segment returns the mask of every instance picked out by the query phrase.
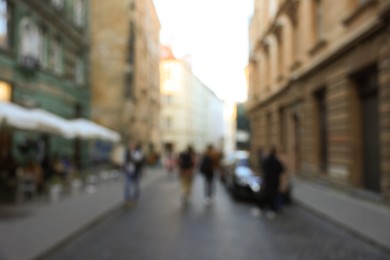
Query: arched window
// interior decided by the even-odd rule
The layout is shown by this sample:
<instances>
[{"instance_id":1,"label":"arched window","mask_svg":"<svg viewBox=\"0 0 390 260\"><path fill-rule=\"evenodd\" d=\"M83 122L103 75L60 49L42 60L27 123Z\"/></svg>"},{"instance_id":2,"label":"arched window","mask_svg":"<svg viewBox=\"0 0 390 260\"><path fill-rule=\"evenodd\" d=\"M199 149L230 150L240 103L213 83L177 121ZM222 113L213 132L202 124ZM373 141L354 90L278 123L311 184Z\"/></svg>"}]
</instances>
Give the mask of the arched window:
<instances>
[{"instance_id":1,"label":"arched window","mask_svg":"<svg viewBox=\"0 0 390 260\"><path fill-rule=\"evenodd\" d=\"M48 67L48 62L49 42L49 37L47 28L45 26L41 26L40 29L40 66L45 69Z\"/></svg>"},{"instance_id":2,"label":"arched window","mask_svg":"<svg viewBox=\"0 0 390 260\"><path fill-rule=\"evenodd\" d=\"M50 45L49 56L49 60L50 64L49 65L51 70L55 73L61 76L63 68L62 67L62 47L61 40L58 38L53 38L51 41Z\"/></svg>"},{"instance_id":3,"label":"arched window","mask_svg":"<svg viewBox=\"0 0 390 260\"><path fill-rule=\"evenodd\" d=\"M34 21L27 17L21 20L20 25L20 61L24 66L34 68L39 64L40 56L40 35L39 30L37 26Z\"/></svg>"},{"instance_id":4,"label":"arched window","mask_svg":"<svg viewBox=\"0 0 390 260\"><path fill-rule=\"evenodd\" d=\"M85 15L84 1L82 0L75 0L74 5L74 22L76 25L80 27L84 26L84 18L85 20L84 13Z\"/></svg>"},{"instance_id":5,"label":"arched window","mask_svg":"<svg viewBox=\"0 0 390 260\"><path fill-rule=\"evenodd\" d=\"M278 20L277 24L279 29L278 39L279 43L279 56L278 54L279 60L279 75L287 75L294 61L293 55L294 49L294 31L293 24L290 17L287 15L282 15Z\"/></svg>"}]
</instances>

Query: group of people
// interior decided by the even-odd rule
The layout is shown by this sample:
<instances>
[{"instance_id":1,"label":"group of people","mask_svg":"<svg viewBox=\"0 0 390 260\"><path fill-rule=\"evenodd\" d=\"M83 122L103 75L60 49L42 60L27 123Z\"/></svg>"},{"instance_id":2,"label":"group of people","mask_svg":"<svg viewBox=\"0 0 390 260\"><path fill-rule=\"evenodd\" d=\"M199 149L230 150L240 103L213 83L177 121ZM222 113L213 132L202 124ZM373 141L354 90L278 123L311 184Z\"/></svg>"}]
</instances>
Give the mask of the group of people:
<instances>
[{"instance_id":1,"label":"group of people","mask_svg":"<svg viewBox=\"0 0 390 260\"><path fill-rule=\"evenodd\" d=\"M213 147L213 145L209 145L201 156L197 155L192 146L189 146L176 157L173 157L173 153L167 158L166 169L169 175L177 167L179 174L182 195L181 199L184 205L188 202L191 196L194 177L198 168L204 179L206 204L211 204L214 192L214 177L220 166L220 162L222 158L222 154ZM283 203L283 199L281 194L283 183L283 175L286 171L286 167L285 163L277 153L276 149L272 148L267 154L263 151L259 152L259 166L263 175L262 194L258 204L259 208L263 211L267 211L268 216L273 217L280 209ZM125 174L126 178L125 185L125 200L127 206L131 206L137 201L140 192L139 183L143 168L145 157L140 144L130 146L126 153L125 166Z\"/></svg>"},{"instance_id":2,"label":"group of people","mask_svg":"<svg viewBox=\"0 0 390 260\"><path fill-rule=\"evenodd\" d=\"M181 182L182 192L182 202L187 203L191 195L192 185L193 179L195 174L195 170L198 166L200 172L203 176L205 181L205 195L207 204L211 204L214 192L214 187L213 183L215 172L218 170L221 158L221 153L216 150L212 145L208 145L205 151L200 158L197 156L192 146L188 146L186 150L180 153L178 159L178 165L180 178Z\"/></svg>"},{"instance_id":3,"label":"group of people","mask_svg":"<svg viewBox=\"0 0 390 260\"><path fill-rule=\"evenodd\" d=\"M215 173L218 168L220 163L221 155L212 145L208 145L206 151L199 158L191 145L189 146L176 157L171 153L166 162L165 166L169 175L177 168L179 172L182 194L181 198L183 203L187 203L191 196L193 180L195 174L195 170L198 166L205 180L205 195L207 204L211 204L214 191L213 181ZM142 173L145 160L145 156L142 150L142 146L139 144L131 144L126 151L124 168L125 178L125 185L124 194L126 207L131 207L136 203L140 194L140 180Z\"/></svg>"}]
</instances>

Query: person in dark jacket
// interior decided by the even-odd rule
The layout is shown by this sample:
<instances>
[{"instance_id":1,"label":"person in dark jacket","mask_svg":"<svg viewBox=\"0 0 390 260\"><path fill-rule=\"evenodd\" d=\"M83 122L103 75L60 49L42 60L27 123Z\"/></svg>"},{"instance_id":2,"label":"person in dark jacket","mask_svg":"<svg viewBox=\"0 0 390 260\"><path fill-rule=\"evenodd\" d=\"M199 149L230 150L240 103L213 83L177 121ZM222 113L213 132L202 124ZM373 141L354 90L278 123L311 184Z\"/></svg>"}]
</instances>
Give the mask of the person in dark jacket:
<instances>
[{"instance_id":1,"label":"person in dark jacket","mask_svg":"<svg viewBox=\"0 0 390 260\"><path fill-rule=\"evenodd\" d=\"M192 146L188 146L186 150L181 153L180 153L178 161L180 170L180 176L182 191L182 202L184 203L188 202L188 200L191 194L193 177L193 170L196 162L195 161L195 154L194 150Z\"/></svg>"},{"instance_id":2,"label":"person in dark jacket","mask_svg":"<svg viewBox=\"0 0 390 260\"><path fill-rule=\"evenodd\" d=\"M271 210L266 214L270 218L274 218L276 213L280 207L278 207L280 180L281 176L284 171L284 167L282 163L277 156L276 148L272 148L269 154L263 162L262 169L263 167L263 183L264 181L263 190L263 197L261 201L260 206L262 210L267 209Z\"/></svg>"},{"instance_id":3,"label":"person in dark jacket","mask_svg":"<svg viewBox=\"0 0 390 260\"><path fill-rule=\"evenodd\" d=\"M209 204L212 202L213 190L213 185L214 173L216 168L218 164L219 156L212 145L208 145L208 146L202 158L200 169L200 171L203 175L205 179L205 187L206 203Z\"/></svg>"}]
</instances>

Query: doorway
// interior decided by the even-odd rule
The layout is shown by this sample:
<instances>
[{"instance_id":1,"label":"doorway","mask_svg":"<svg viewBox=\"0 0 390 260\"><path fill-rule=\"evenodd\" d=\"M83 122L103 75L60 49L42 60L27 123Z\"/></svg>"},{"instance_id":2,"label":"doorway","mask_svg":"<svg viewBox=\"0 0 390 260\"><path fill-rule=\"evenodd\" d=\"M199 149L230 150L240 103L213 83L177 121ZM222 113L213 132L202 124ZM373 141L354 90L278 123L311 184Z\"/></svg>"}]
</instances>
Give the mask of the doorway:
<instances>
[{"instance_id":1,"label":"doorway","mask_svg":"<svg viewBox=\"0 0 390 260\"><path fill-rule=\"evenodd\" d=\"M363 172L363 184L366 189L376 192L380 192L380 151L379 108L378 81L378 73L376 67L375 67L361 73L356 79L360 101L362 140L361 139L362 144Z\"/></svg>"},{"instance_id":2,"label":"doorway","mask_svg":"<svg viewBox=\"0 0 390 260\"><path fill-rule=\"evenodd\" d=\"M316 107L317 111L316 111L318 126L317 124L318 147L318 163L319 169L322 173L326 173L328 165L328 141L327 143L328 135L327 115L326 98L326 89L324 88L315 93Z\"/></svg>"},{"instance_id":3,"label":"doorway","mask_svg":"<svg viewBox=\"0 0 390 260\"><path fill-rule=\"evenodd\" d=\"M300 153L301 149L300 144L301 128L301 124L299 116L295 113L294 114L292 118L293 122L293 143L294 169L296 173L298 173L300 169L300 160L301 162Z\"/></svg>"},{"instance_id":4,"label":"doorway","mask_svg":"<svg viewBox=\"0 0 390 260\"><path fill-rule=\"evenodd\" d=\"M280 141L280 147L283 153L286 153L287 151L287 117L286 108L282 107L284 108L280 108L279 113L280 127L279 131L280 137L279 135Z\"/></svg>"}]
</instances>

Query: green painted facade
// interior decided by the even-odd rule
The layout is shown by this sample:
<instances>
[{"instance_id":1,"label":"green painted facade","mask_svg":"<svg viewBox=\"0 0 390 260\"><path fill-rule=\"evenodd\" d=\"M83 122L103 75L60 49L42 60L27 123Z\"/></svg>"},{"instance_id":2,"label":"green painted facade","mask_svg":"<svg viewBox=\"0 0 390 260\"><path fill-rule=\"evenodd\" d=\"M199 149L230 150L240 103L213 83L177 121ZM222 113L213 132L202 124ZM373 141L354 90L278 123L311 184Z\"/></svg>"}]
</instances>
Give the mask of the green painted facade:
<instances>
[{"instance_id":1,"label":"green painted facade","mask_svg":"<svg viewBox=\"0 0 390 260\"><path fill-rule=\"evenodd\" d=\"M83 4L83 25L76 25L75 18L75 4L77 0L63 0L63 8L56 8L53 0L9 0L6 5L11 11L9 17L9 33L11 45L7 48L0 49L0 80L10 83L12 87L12 102L20 105L41 108L68 119L81 117L89 118L90 112L90 91L88 79L89 57L89 47L88 0L80 0ZM21 23L27 17L39 30L40 43L39 48L40 53L38 66L29 67L21 63L23 34ZM74 158L76 150L80 150L83 164L87 162L90 144L84 141L76 148L76 141L62 138L54 135L49 135L48 150L51 155L64 155ZM41 134L14 130L12 136L12 149L14 157L21 163L31 159L21 155L18 146L28 139L38 138ZM56 63L62 72L55 71L54 65L53 44L54 40L59 43L58 51L60 63ZM82 64L80 72L77 76L78 63ZM83 80L77 79L81 72Z\"/></svg>"}]
</instances>

